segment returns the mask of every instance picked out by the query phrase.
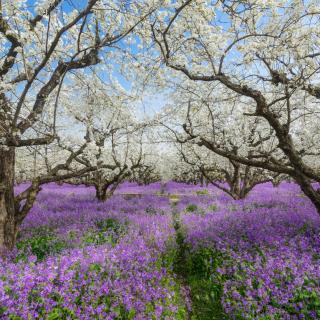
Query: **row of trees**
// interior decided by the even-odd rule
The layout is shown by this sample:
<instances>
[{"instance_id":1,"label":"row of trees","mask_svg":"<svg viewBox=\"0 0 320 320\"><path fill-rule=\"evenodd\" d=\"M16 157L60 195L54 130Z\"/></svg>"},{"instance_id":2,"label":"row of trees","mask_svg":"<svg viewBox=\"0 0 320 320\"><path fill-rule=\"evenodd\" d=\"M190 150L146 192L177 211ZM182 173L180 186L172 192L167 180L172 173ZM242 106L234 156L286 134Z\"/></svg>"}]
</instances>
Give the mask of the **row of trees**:
<instances>
[{"instance_id":1,"label":"row of trees","mask_svg":"<svg viewBox=\"0 0 320 320\"><path fill-rule=\"evenodd\" d=\"M175 9L155 18L151 26L153 40L156 44L160 63L164 63L172 72L172 82L177 93L174 108L183 106L184 118L182 130L175 130L178 142L196 145L225 158L236 168L258 168L276 175L287 175L299 184L302 190L309 198L320 213L320 195L314 182L320 182L319 157L319 103L320 93L319 78L320 56L320 12L319 1L215 1L190 1L176 2Z\"/></svg>"},{"instance_id":2,"label":"row of trees","mask_svg":"<svg viewBox=\"0 0 320 320\"><path fill-rule=\"evenodd\" d=\"M147 183L163 177L211 183L237 199L245 197L255 185L268 181L276 184L287 176L296 181L320 213L320 195L314 182L320 182L319 157L319 118L320 6L317 0L306 1L215 0L209 1L187 0L133 0L88 0L75 4L65 0L39 1L33 10L21 0L15 1L0 1L0 38L1 44L0 73L1 79L0 100L0 244L12 249L20 225L32 207L42 184L58 181L95 185L97 197L103 200L112 194L122 180L132 180ZM137 117L134 111L142 96L151 92L159 94L168 105L152 119L145 120ZM15 178L30 181L27 189L18 195L14 195ZM162 156L157 154L156 144L165 147ZM176 146L173 152L166 142Z\"/></svg>"},{"instance_id":3,"label":"row of trees","mask_svg":"<svg viewBox=\"0 0 320 320\"><path fill-rule=\"evenodd\" d=\"M130 45L130 36L137 26L154 11L159 3L140 0L131 2L120 0L109 1L101 0L89 0L75 3L63 0L39 1L33 6L22 0L17 1L0 1L0 33L1 49L0 74L1 80L0 99L0 244L13 249L19 227L33 205L42 184L84 176L103 167L117 175L127 169L123 159L126 155L118 155L116 150L121 142L114 142L116 137L121 136L121 140L127 140L123 135L123 130L132 130L126 126L108 128L108 120L102 122L104 127L97 127L92 115L96 114L94 106L88 102L84 103L85 113L79 113L84 92L88 89L85 84L85 79L92 74L99 78L101 83L108 82L121 63L121 58L117 53L121 47ZM45 153L45 169L31 179L29 187L22 193L14 196L15 168L17 150L23 148L37 148L36 152ZM59 159L54 159L47 147L60 148ZM117 95L117 87L110 99L114 106L122 101ZM79 129L69 126L71 116L79 122ZM111 159L107 163L100 161L102 157ZM104 150L108 146L112 150L108 155ZM80 131L84 123L85 135ZM90 89L95 87L95 82L90 84ZM132 159L133 166L139 160ZM95 96L96 92L91 92L90 97ZM70 141L68 130L72 137Z\"/></svg>"}]
</instances>

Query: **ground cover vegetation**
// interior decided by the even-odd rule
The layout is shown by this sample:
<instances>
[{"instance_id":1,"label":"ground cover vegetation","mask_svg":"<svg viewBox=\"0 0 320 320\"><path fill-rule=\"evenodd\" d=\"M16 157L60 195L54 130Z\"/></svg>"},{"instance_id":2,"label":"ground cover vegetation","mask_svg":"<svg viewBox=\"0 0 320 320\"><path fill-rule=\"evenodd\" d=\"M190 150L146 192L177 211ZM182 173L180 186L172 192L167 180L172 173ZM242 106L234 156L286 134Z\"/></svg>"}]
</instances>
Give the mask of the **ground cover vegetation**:
<instances>
[{"instance_id":1,"label":"ground cover vegetation","mask_svg":"<svg viewBox=\"0 0 320 320\"><path fill-rule=\"evenodd\" d=\"M319 244L320 219L312 205L294 183L284 183L275 189L270 183L257 187L246 200L236 201L214 187L204 188L169 181L162 196L158 194L163 186L159 182L147 187L126 182L113 197L102 203L95 198L94 187L50 184L44 188L30 214L23 224L18 236L16 248L0 263L1 273L1 318L13 319L221 319L317 319L319 315Z\"/></svg>"}]
</instances>

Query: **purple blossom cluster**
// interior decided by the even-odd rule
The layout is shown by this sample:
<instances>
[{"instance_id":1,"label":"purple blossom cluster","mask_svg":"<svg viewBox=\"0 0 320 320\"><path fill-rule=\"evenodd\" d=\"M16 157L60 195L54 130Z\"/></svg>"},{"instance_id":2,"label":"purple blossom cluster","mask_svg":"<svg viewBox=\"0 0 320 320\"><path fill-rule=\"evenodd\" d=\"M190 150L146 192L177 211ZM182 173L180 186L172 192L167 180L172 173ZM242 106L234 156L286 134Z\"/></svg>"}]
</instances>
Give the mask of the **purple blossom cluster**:
<instances>
[{"instance_id":1,"label":"purple blossom cluster","mask_svg":"<svg viewBox=\"0 0 320 320\"><path fill-rule=\"evenodd\" d=\"M217 209L214 213L209 210L203 216L198 212L183 214L183 222L187 230L187 240L193 251L200 247L214 248L223 253L224 261L222 265L212 277L217 277L224 279L222 301L224 309L231 319L320 319L320 219L313 206L302 194L295 184L284 183L276 189L270 183L257 187L247 199L235 202L223 194L217 196ZM198 197L198 201L191 201L199 206L209 200Z\"/></svg>"},{"instance_id":2,"label":"purple blossom cluster","mask_svg":"<svg viewBox=\"0 0 320 320\"><path fill-rule=\"evenodd\" d=\"M133 195L117 195L103 203L94 200L94 189L52 184L43 188L36 204L23 224L19 242L27 241L33 237L35 230L51 230L59 240L63 240L64 248L59 254L51 255L40 261L31 253L26 260L16 261L17 251L15 257L0 260L0 319L109 319L174 319L177 312L180 293L172 276L162 265L161 257L166 247L166 243L174 238L174 230L171 223L170 206L167 198L147 194ZM90 239L98 234L101 221L117 221L122 230L116 241L104 241L98 245ZM106 240L114 230L103 230L103 236Z\"/></svg>"},{"instance_id":3,"label":"purple blossom cluster","mask_svg":"<svg viewBox=\"0 0 320 320\"><path fill-rule=\"evenodd\" d=\"M157 253L149 248L141 237L137 237L134 241L124 240L114 248L109 245L72 250L57 257L51 257L40 263L34 263L34 258L30 257L28 263L1 263L0 268L1 273L0 288L0 299L3 310L3 316L18 316L24 319L36 319L57 314L57 319L66 314L71 318L84 319L116 319L123 313L136 319L148 319L155 315L158 319L165 311L173 320L176 308L171 302L172 297L176 294L165 269L156 267Z\"/></svg>"}]
</instances>

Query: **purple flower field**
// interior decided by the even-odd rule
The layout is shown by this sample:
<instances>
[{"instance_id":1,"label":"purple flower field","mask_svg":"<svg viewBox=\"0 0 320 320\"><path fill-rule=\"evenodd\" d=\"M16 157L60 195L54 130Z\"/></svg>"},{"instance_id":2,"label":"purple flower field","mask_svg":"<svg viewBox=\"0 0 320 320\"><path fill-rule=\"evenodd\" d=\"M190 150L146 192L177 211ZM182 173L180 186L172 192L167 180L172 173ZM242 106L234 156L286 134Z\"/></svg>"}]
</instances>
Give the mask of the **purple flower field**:
<instances>
[{"instance_id":1,"label":"purple flower field","mask_svg":"<svg viewBox=\"0 0 320 320\"><path fill-rule=\"evenodd\" d=\"M283 183L275 189L270 183L259 186L244 200L236 201L212 187L203 187L170 182L164 185L159 183L144 186L128 183L121 185L113 197L105 202L96 202L93 188L78 186L49 184L43 188L34 207L22 225L15 251L0 261L0 319L202 319L320 319L320 219L312 205L295 184ZM18 186L20 192L26 186Z\"/></svg>"}]
</instances>

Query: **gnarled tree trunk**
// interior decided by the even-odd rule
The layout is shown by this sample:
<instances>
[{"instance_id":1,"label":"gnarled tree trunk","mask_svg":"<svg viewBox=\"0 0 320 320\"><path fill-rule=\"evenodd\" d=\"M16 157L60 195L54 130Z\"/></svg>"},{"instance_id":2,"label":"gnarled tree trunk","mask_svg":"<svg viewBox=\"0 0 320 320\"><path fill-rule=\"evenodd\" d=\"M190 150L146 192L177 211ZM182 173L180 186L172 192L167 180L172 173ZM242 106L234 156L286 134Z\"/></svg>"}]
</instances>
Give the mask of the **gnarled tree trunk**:
<instances>
[{"instance_id":1,"label":"gnarled tree trunk","mask_svg":"<svg viewBox=\"0 0 320 320\"><path fill-rule=\"evenodd\" d=\"M104 185L95 185L96 194L96 198L100 201L104 201L107 200L108 196L107 198L107 190Z\"/></svg>"},{"instance_id":2,"label":"gnarled tree trunk","mask_svg":"<svg viewBox=\"0 0 320 320\"><path fill-rule=\"evenodd\" d=\"M295 178L295 180L299 185L304 194L309 198L314 205L318 213L320 214L320 194L319 190L316 190L315 187L312 186L312 181L306 177L302 174L297 174L294 178Z\"/></svg>"},{"instance_id":3,"label":"gnarled tree trunk","mask_svg":"<svg viewBox=\"0 0 320 320\"><path fill-rule=\"evenodd\" d=\"M15 147L10 147L5 149L0 149L0 247L5 247L11 250L14 246L16 241L17 231L17 226L15 220L15 212L14 189L14 183L15 161Z\"/></svg>"}]
</instances>

